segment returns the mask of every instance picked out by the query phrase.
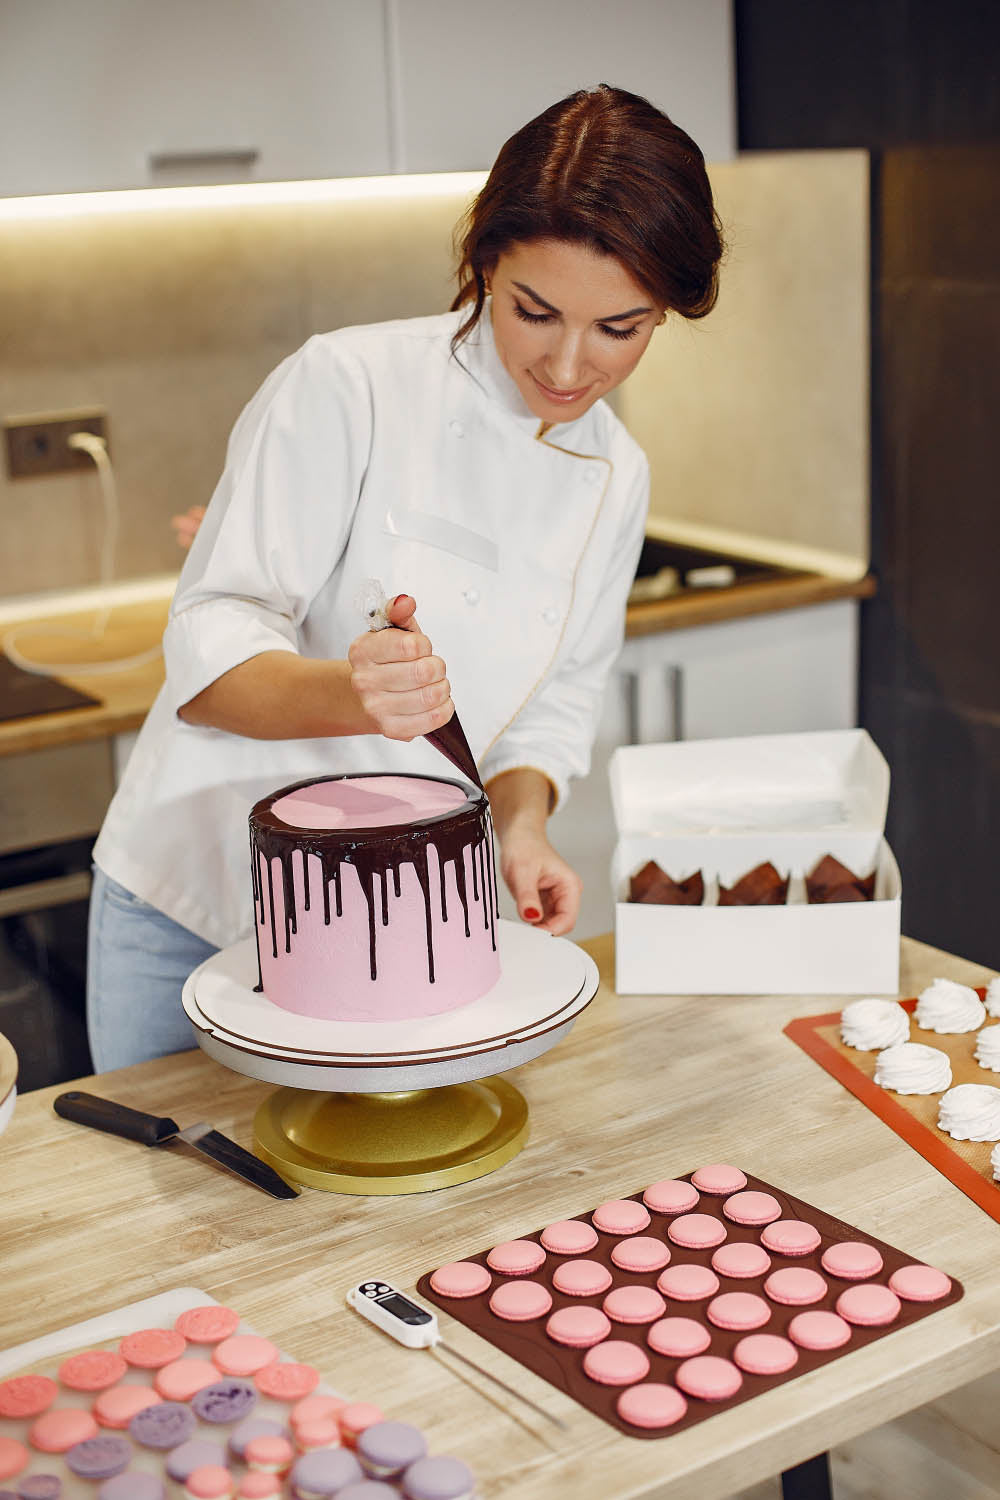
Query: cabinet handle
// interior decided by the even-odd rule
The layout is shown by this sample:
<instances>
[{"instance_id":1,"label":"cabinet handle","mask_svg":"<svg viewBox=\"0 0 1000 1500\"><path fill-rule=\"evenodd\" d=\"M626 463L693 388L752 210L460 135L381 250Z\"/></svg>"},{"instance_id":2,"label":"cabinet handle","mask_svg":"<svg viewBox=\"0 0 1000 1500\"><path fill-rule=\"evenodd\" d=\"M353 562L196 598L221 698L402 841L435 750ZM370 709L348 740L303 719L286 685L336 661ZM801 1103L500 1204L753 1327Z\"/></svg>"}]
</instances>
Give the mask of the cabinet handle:
<instances>
[{"instance_id":1,"label":"cabinet handle","mask_svg":"<svg viewBox=\"0 0 1000 1500\"><path fill-rule=\"evenodd\" d=\"M666 684L666 695L669 706L670 718L666 739L680 741L685 738L684 727L684 683L682 666L674 664L665 668Z\"/></svg>"},{"instance_id":2,"label":"cabinet handle","mask_svg":"<svg viewBox=\"0 0 1000 1500\"><path fill-rule=\"evenodd\" d=\"M624 671L622 675L622 688L626 719L626 745L636 745L640 743L639 704L640 679L638 671Z\"/></svg>"},{"instance_id":3,"label":"cabinet handle","mask_svg":"<svg viewBox=\"0 0 1000 1500\"><path fill-rule=\"evenodd\" d=\"M218 170L237 172L247 175L259 159L261 151L257 148L235 148L231 149L210 149L183 151L150 151L147 157L150 175L163 174L171 175L189 171L203 172L210 169L214 172Z\"/></svg>"}]
</instances>

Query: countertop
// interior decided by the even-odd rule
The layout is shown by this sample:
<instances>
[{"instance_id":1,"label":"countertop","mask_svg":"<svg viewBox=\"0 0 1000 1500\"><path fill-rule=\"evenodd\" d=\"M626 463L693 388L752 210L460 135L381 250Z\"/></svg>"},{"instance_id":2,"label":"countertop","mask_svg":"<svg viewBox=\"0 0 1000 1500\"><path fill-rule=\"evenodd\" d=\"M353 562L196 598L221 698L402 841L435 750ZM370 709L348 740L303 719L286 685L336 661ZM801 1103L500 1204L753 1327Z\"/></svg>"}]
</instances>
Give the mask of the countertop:
<instances>
[{"instance_id":1,"label":"countertop","mask_svg":"<svg viewBox=\"0 0 1000 1500\"><path fill-rule=\"evenodd\" d=\"M840 599L871 597L876 585L871 575L854 581L808 574L786 578L701 591L628 608L625 635L632 637L711 624L752 615L810 606ZM162 658L142 666L105 675L63 674L62 680L102 700L97 706L0 722L0 756L117 735L139 728L163 681ZM138 654L159 642L167 617L169 594L114 606L105 637L96 649L92 639L31 633L32 624L51 624L55 617L43 614L16 622L19 650L42 662L119 658ZM58 624L87 633L94 620L94 610L58 614Z\"/></svg>"},{"instance_id":2,"label":"countertop","mask_svg":"<svg viewBox=\"0 0 1000 1500\"><path fill-rule=\"evenodd\" d=\"M23 1096L0 1147L4 1194L0 1239L5 1295L4 1339L8 1346L175 1286L194 1286L229 1305L293 1356L314 1363L331 1385L428 1430L435 1450L466 1458L479 1477L482 1500L718 1500L1000 1367L1000 1232L992 1220L781 1033L789 1019L837 1007L826 997L619 997L612 991L613 943L606 937L586 943L603 975L598 994L562 1045L509 1075L530 1104L531 1139L521 1154L491 1176L445 1191L398 1198L356 1198L306 1191L295 1201L277 1204L178 1146L153 1150L68 1123L54 1114L51 1101L66 1084ZM728 1160L963 1280L966 1296L956 1304L727 1412L654 1442L625 1437L442 1313L443 1337L566 1423L562 1432L442 1355L404 1350L343 1306L350 1285L380 1273L410 1291L425 1270L707 1162ZM247 1146L254 1114L270 1086L237 1076L195 1050L104 1076L84 1087L185 1124L205 1118ZM979 985L988 977L981 968L904 939L901 993L914 995L938 974Z\"/></svg>"}]
</instances>

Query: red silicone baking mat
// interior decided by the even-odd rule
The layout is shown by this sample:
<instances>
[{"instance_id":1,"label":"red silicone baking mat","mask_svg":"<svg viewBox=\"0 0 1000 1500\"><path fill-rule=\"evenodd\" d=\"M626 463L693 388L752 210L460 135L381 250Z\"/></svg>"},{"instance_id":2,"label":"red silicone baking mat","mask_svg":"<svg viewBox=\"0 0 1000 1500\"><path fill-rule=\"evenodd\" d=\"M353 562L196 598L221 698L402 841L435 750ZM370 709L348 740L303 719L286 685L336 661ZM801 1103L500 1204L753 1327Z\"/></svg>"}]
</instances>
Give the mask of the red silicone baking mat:
<instances>
[{"instance_id":1,"label":"red silicone baking mat","mask_svg":"<svg viewBox=\"0 0 1000 1500\"><path fill-rule=\"evenodd\" d=\"M492 1285L482 1294L463 1298L445 1297L434 1292L429 1271L418 1280L418 1290L431 1302L627 1435L638 1437L662 1437L703 1420L889 1334L962 1298L962 1285L953 1279L947 1295L932 1303L903 1301L892 1324L880 1327L851 1326L849 1340L839 1348L818 1352L799 1347L797 1364L785 1373L767 1376L743 1373L741 1388L729 1399L708 1401L688 1395L686 1413L668 1427L647 1430L621 1419L616 1408L624 1387L600 1385L583 1371L584 1351L554 1343L545 1330L550 1314L570 1305L601 1308L608 1291L621 1286L657 1287L660 1272L629 1273L616 1266L610 1255L614 1247L632 1236L599 1233L597 1245L578 1257L548 1253L541 1267L524 1278L505 1277L487 1267L490 1248L461 1258L492 1271ZM719 1275L717 1293L750 1292L768 1303L768 1323L751 1331L785 1336L792 1319L801 1312L832 1312L842 1291L860 1284L819 1270L822 1256L831 1245L857 1241L876 1248L884 1259L881 1271L865 1280L886 1286L892 1273L916 1260L865 1232L745 1172L746 1190L769 1194L778 1202L781 1220L805 1221L819 1231L820 1243L811 1254L791 1256L773 1252L767 1273L748 1278ZM540 1283L552 1296L551 1310L530 1322L506 1322L491 1312L488 1301L499 1286L515 1279ZM763 1285L771 1272L793 1266L820 1272L828 1286L824 1294L808 1305L785 1306L768 1297ZM589 1297L566 1296L553 1285L554 1270L575 1258L598 1261L613 1275L612 1287ZM704 1353L729 1361L736 1344L748 1333L715 1327L705 1315L710 1296L697 1301L679 1301L666 1296L664 1316L688 1318L703 1323L711 1340ZM649 1358L650 1369L638 1384L673 1384L682 1359L659 1354L646 1340L650 1326L615 1322L608 1337L639 1345ZM686 1212L715 1216L726 1230L726 1242L761 1242L762 1228L730 1222L722 1211L729 1195L701 1192L697 1203ZM683 1265L710 1267L717 1246L707 1250L687 1249L671 1243L669 1267ZM649 1225L636 1233L669 1243L668 1227L681 1215L651 1211ZM541 1243L544 1226L518 1238ZM573 1217L589 1225L595 1209ZM642 1204L643 1189L628 1196ZM679 1181L688 1182L697 1174L691 1172Z\"/></svg>"},{"instance_id":2,"label":"red silicone baking mat","mask_svg":"<svg viewBox=\"0 0 1000 1500\"><path fill-rule=\"evenodd\" d=\"M865 1052L846 1046L840 1038L840 1010L826 1014L796 1019L783 1028L787 1035L906 1142L995 1220L1000 1223L1000 1185L994 1181L990 1160L993 1143L955 1141L936 1126L940 1095L896 1095L873 1082L878 1052ZM926 1031L911 1022L910 1040L946 1051L952 1063L953 1085L970 1082L1000 1085L1000 1076L979 1067L972 1055L977 1033L942 1034ZM914 997L900 1003L912 1015L918 1001ZM986 992L979 988L978 994L982 1000Z\"/></svg>"}]
</instances>

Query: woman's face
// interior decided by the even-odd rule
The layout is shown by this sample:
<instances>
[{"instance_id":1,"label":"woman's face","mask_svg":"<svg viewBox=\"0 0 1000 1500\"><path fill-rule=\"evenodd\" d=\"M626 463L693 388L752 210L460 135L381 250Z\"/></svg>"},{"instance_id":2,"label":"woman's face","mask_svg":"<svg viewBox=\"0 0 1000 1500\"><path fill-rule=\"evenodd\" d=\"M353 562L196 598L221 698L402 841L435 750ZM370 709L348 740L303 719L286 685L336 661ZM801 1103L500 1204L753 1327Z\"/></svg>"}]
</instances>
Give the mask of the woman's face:
<instances>
[{"instance_id":1,"label":"woman's face","mask_svg":"<svg viewBox=\"0 0 1000 1500\"><path fill-rule=\"evenodd\" d=\"M489 279L492 295L492 321L497 352L532 413L548 424L573 421L624 380L638 364L663 310L617 259L568 241L545 239L516 245L501 255Z\"/></svg>"}]
</instances>

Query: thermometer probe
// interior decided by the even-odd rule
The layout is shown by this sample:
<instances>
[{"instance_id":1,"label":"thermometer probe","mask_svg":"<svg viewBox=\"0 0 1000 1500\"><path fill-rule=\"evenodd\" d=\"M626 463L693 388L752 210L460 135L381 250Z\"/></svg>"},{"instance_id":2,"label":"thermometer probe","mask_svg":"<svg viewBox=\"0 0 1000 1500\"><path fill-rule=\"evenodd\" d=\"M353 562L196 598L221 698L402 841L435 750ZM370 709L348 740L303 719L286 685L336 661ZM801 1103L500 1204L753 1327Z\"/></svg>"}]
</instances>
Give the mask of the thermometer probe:
<instances>
[{"instance_id":1,"label":"thermometer probe","mask_svg":"<svg viewBox=\"0 0 1000 1500\"><path fill-rule=\"evenodd\" d=\"M523 1402L535 1412L565 1430L565 1423L445 1342L441 1337L436 1315L404 1295L393 1285L383 1280L368 1280L352 1288L346 1299L349 1305L375 1325L408 1348L440 1348L498 1386L507 1394Z\"/></svg>"}]
</instances>

